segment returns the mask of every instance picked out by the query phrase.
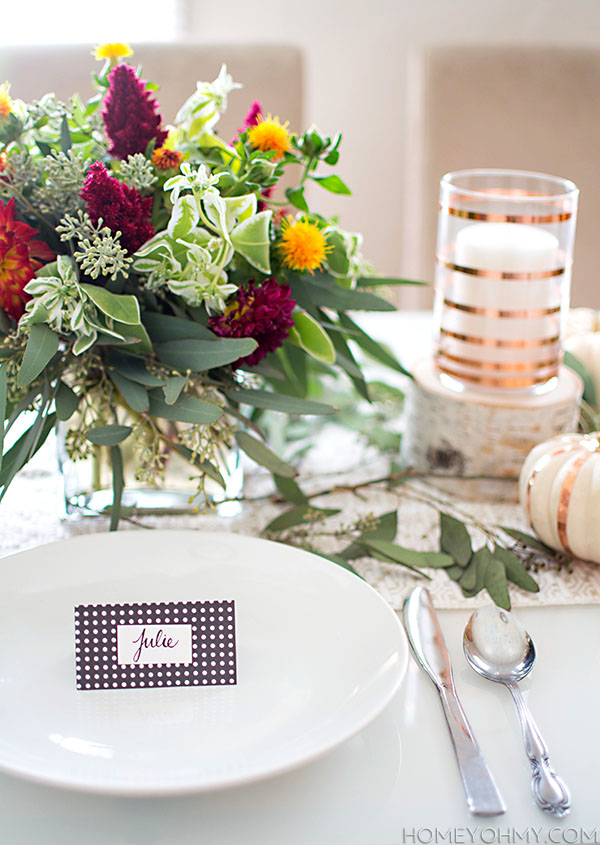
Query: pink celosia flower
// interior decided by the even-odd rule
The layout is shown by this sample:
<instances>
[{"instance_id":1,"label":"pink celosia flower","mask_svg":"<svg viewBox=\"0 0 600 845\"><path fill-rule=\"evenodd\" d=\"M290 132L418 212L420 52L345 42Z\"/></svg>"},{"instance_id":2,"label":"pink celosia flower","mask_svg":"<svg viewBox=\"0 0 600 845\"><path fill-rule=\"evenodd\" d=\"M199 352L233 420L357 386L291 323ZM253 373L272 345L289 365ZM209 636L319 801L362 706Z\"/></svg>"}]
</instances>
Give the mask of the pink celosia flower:
<instances>
[{"instance_id":1,"label":"pink celosia flower","mask_svg":"<svg viewBox=\"0 0 600 845\"><path fill-rule=\"evenodd\" d=\"M88 213L95 225L101 216L104 224L114 233L121 231L120 243L131 254L154 235L154 229L150 221L152 209L152 197L143 198L138 191L123 184L109 175L104 164L97 161L89 168L81 195L85 201Z\"/></svg>"},{"instance_id":2,"label":"pink celosia flower","mask_svg":"<svg viewBox=\"0 0 600 845\"><path fill-rule=\"evenodd\" d=\"M144 153L150 140L156 139L156 146L160 147L164 142L168 133L160 128L162 120L161 116L157 111L157 103L149 91L145 90L145 83L137 77L134 68L126 64L118 64L111 70L108 77L109 85L102 116L106 133L111 143L110 154L120 159L125 159L129 154Z\"/></svg>"},{"instance_id":3,"label":"pink celosia flower","mask_svg":"<svg viewBox=\"0 0 600 845\"><path fill-rule=\"evenodd\" d=\"M291 288L287 285L281 285L273 278L268 278L258 288L252 279L245 288L241 288L237 291L234 302L227 309L225 314L210 318L209 325L216 334L225 337L250 337L257 341L258 345L257 349L249 355L236 361L232 367L250 367L256 364L269 353L280 347L289 334L289 329L293 324L291 314L296 302L291 297Z\"/></svg>"},{"instance_id":4,"label":"pink celosia flower","mask_svg":"<svg viewBox=\"0 0 600 845\"><path fill-rule=\"evenodd\" d=\"M262 114L262 106L258 100L254 100L245 118L243 126L239 128L235 138L233 139L232 144L233 144L238 140L240 135L248 128L256 125Z\"/></svg>"}]
</instances>

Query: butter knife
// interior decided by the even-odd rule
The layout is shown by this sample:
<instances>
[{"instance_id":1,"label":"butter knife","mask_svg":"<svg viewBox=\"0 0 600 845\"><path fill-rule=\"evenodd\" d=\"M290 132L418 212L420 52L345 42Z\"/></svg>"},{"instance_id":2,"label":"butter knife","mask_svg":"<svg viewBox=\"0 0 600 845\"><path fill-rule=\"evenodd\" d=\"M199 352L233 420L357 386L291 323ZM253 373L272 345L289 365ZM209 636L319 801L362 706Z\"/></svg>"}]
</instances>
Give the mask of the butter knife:
<instances>
[{"instance_id":1,"label":"butter knife","mask_svg":"<svg viewBox=\"0 0 600 845\"><path fill-rule=\"evenodd\" d=\"M437 687L453 744L470 812L477 816L494 816L504 813L506 808L473 734L456 692L450 659L430 594L427 589L418 586L405 601L403 606L404 623L415 658Z\"/></svg>"}]
</instances>

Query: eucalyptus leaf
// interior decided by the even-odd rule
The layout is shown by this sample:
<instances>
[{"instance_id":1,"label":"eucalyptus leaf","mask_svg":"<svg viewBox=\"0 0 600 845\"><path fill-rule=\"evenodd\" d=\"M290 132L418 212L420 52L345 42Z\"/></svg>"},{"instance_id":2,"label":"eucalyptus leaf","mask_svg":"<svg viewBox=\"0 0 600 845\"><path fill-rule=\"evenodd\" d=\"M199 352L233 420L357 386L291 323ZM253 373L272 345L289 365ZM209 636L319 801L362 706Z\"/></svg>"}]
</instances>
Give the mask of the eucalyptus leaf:
<instances>
[{"instance_id":1,"label":"eucalyptus leaf","mask_svg":"<svg viewBox=\"0 0 600 845\"><path fill-rule=\"evenodd\" d=\"M506 610L511 610L511 605L506 574L504 566L501 560L495 556L491 556L487 569L485 577L485 587L495 604Z\"/></svg>"},{"instance_id":2,"label":"eucalyptus leaf","mask_svg":"<svg viewBox=\"0 0 600 845\"><path fill-rule=\"evenodd\" d=\"M362 532L361 537L386 541L393 541L397 533L397 528L398 514L397 510L392 510L379 516L374 519L370 527Z\"/></svg>"},{"instance_id":3,"label":"eucalyptus leaf","mask_svg":"<svg viewBox=\"0 0 600 845\"><path fill-rule=\"evenodd\" d=\"M21 366L17 378L17 385L21 387L28 385L38 376L57 352L59 345L59 336L46 325L40 324L32 326Z\"/></svg>"},{"instance_id":4,"label":"eucalyptus leaf","mask_svg":"<svg viewBox=\"0 0 600 845\"><path fill-rule=\"evenodd\" d=\"M144 386L135 381L129 379L122 375L118 372L114 370L110 372L110 378L121 394L126 403L134 412L141 413L146 413L149 409L149 400L147 392Z\"/></svg>"},{"instance_id":5,"label":"eucalyptus leaf","mask_svg":"<svg viewBox=\"0 0 600 845\"><path fill-rule=\"evenodd\" d=\"M502 529L505 533L524 546L541 552L545 554L554 555L555 551L537 538L525 532L519 530L501 526Z\"/></svg>"},{"instance_id":6,"label":"eucalyptus leaf","mask_svg":"<svg viewBox=\"0 0 600 845\"><path fill-rule=\"evenodd\" d=\"M445 568L445 571L452 580L457 581L461 578L464 572L464 568L458 564L454 564Z\"/></svg>"},{"instance_id":7,"label":"eucalyptus leaf","mask_svg":"<svg viewBox=\"0 0 600 845\"><path fill-rule=\"evenodd\" d=\"M583 362L575 355L568 350L564 351L564 364L578 374L582 379L584 386L583 399L595 408L597 402L596 390L593 380L589 371Z\"/></svg>"},{"instance_id":8,"label":"eucalyptus leaf","mask_svg":"<svg viewBox=\"0 0 600 845\"><path fill-rule=\"evenodd\" d=\"M297 505L303 505L308 504L309 500L307 496L303 492L297 483L291 478L274 474L274 481L277 489L283 498Z\"/></svg>"},{"instance_id":9,"label":"eucalyptus leaf","mask_svg":"<svg viewBox=\"0 0 600 845\"><path fill-rule=\"evenodd\" d=\"M191 396L180 397L178 401L171 405L165 403L163 391L158 389L154 389L149 392L149 412L152 416L177 421L198 424L202 424L214 422L222 416L222 409L216 405Z\"/></svg>"},{"instance_id":10,"label":"eucalyptus leaf","mask_svg":"<svg viewBox=\"0 0 600 845\"><path fill-rule=\"evenodd\" d=\"M263 533L272 532L281 532L300 524L304 524L322 520L328 517L340 513L339 509L326 509L313 507L309 504L297 505L274 519L263 529Z\"/></svg>"},{"instance_id":11,"label":"eucalyptus leaf","mask_svg":"<svg viewBox=\"0 0 600 845\"><path fill-rule=\"evenodd\" d=\"M186 383L186 378L182 376L172 376L167 378L163 388L166 403L170 405L174 404L178 399L182 390Z\"/></svg>"},{"instance_id":12,"label":"eucalyptus leaf","mask_svg":"<svg viewBox=\"0 0 600 845\"><path fill-rule=\"evenodd\" d=\"M465 568L462 575L459 580L460 585L464 591L470 593L475 590L478 582L478 574L481 565L486 571L491 557L490 549L486 546L484 546L472 555L471 559ZM480 590L486 580L483 577L480 588Z\"/></svg>"},{"instance_id":13,"label":"eucalyptus leaf","mask_svg":"<svg viewBox=\"0 0 600 845\"><path fill-rule=\"evenodd\" d=\"M294 415L326 415L336 413L336 409L326 404L258 389L239 389L225 391L226 395L235 402L250 405L257 408L272 410Z\"/></svg>"},{"instance_id":14,"label":"eucalyptus leaf","mask_svg":"<svg viewBox=\"0 0 600 845\"><path fill-rule=\"evenodd\" d=\"M314 277L305 275L301 277L304 283L310 299L314 305L340 310L395 311L395 305L371 293L358 290L351 290L341 287L337 282L332 284L331 278L327 279L315 273ZM295 290L294 283L290 279L290 285L295 296Z\"/></svg>"},{"instance_id":15,"label":"eucalyptus leaf","mask_svg":"<svg viewBox=\"0 0 600 845\"><path fill-rule=\"evenodd\" d=\"M469 533L464 524L450 515L444 513L440 513L440 542L441 550L451 556L456 563L463 567L468 564L472 554L471 542Z\"/></svg>"},{"instance_id":16,"label":"eucalyptus leaf","mask_svg":"<svg viewBox=\"0 0 600 845\"><path fill-rule=\"evenodd\" d=\"M322 552L316 552L319 556L347 570L358 577L364 581L365 579L360 574L352 565L351 563L340 556L335 554L326 554Z\"/></svg>"},{"instance_id":17,"label":"eucalyptus leaf","mask_svg":"<svg viewBox=\"0 0 600 845\"><path fill-rule=\"evenodd\" d=\"M393 277L364 276L357 279L357 287L373 287L401 285L427 286L426 282Z\"/></svg>"},{"instance_id":18,"label":"eucalyptus leaf","mask_svg":"<svg viewBox=\"0 0 600 845\"><path fill-rule=\"evenodd\" d=\"M539 586L523 565L519 559L514 553L507 549L497 545L494 552L494 557L498 558L504 566L507 578L513 583L525 590L529 592L539 592Z\"/></svg>"},{"instance_id":19,"label":"eucalyptus leaf","mask_svg":"<svg viewBox=\"0 0 600 845\"><path fill-rule=\"evenodd\" d=\"M286 477L293 477L297 474L295 469L289 464L279 458L263 443L250 435L246 432L241 431L237 431L235 435L236 441L241 449L253 460L257 463L265 467L274 474Z\"/></svg>"},{"instance_id":20,"label":"eucalyptus leaf","mask_svg":"<svg viewBox=\"0 0 600 845\"><path fill-rule=\"evenodd\" d=\"M62 153L67 154L72 147L72 143L70 130L66 114L64 114L61 122L60 135L60 145Z\"/></svg>"},{"instance_id":21,"label":"eucalyptus leaf","mask_svg":"<svg viewBox=\"0 0 600 845\"><path fill-rule=\"evenodd\" d=\"M156 344L156 352L159 359L164 363L183 371L201 372L229 364L252 353L257 348L257 342L251 338L217 338L213 336L213 340L184 339Z\"/></svg>"},{"instance_id":22,"label":"eucalyptus leaf","mask_svg":"<svg viewBox=\"0 0 600 845\"><path fill-rule=\"evenodd\" d=\"M55 397L55 403L58 420L65 421L69 419L77 409L80 399L70 387L62 381L59 381L58 388Z\"/></svg>"},{"instance_id":23,"label":"eucalyptus leaf","mask_svg":"<svg viewBox=\"0 0 600 845\"><path fill-rule=\"evenodd\" d=\"M52 413L45 417L41 408L35 421L4 455L0 472L0 485L3 489L0 500L3 498L12 480L19 470L28 462L44 443L56 422L56 414Z\"/></svg>"},{"instance_id":24,"label":"eucalyptus leaf","mask_svg":"<svg viewBox=\"0 0 600 845\"><path fill-rule=\"evenodd\" d=\"M111 513L109 531L117 531L121 515L121 510L122 496L124 488L123 461L121 451L118 445L114 445L110 448L112 472L112 482L113 500L111 508Z\"/></svg>"},{"instance_id":25,"label":"eucalyptus leaf","mask_svg":"<svg viewBox=\"0 0 600 845\"><path fill-rule=\"evenodd\" d=\"M100 426L90 429L85 438L96 445L105 446L114 446L121 442L129 436L133 430L131 426L112 424L110 425Z\"/></svg>"},{"instance_id":26,"label":"eucalyptus leaf","mask_svg":"<svg viewBox=\"0 0 600 845\"><path fill-rule=\"evenodd\" d=\"M143 359L123 354L113 350L110 355L110 365L123 376L140 384L150 387L163 386L164 380L152 373L150 373Z\"/></svg>"},{"instance_id":27,"label":"eucalyptus leaf","mask_svg":"<svg viewBox=\"0 0 600 845\"><path fill-rule=\"evenodd\" d=\"M428 559L428 553L405 548L388 541L375 539L371 539L363 537L359 540L365 546L376 551L395 562L407 565L415 569L418 569L424 566L429 566ZM448 557L448 564L451 564L451 559Z\"/></svg>"}]
</instances>

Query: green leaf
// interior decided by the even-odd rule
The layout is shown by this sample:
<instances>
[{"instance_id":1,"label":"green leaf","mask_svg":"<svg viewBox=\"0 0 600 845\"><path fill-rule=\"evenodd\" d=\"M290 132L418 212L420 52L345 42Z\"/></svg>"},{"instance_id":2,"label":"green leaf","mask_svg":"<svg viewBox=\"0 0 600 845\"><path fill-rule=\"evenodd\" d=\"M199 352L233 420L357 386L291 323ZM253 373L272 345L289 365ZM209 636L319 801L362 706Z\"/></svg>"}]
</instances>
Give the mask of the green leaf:
<instances>
[{"instance_id":1,"label":"green leaf","mask_svg":"<svg viewBox=\"0 0 600 845\"><path fill-rule=\"evenodd\" d=\"M245 220L233 229L230 234L232 246L241 255L254 267L263 273L270 274L271 270L270 261L270 240L269 235L272 211L268 210L260 212Z\"/></svg>"},{"instance_id":2,"label":"green leaf","mask_svg":"<svg viewBox=\"0 0 600 845\"><path fill-rule=\"evenodd\" d=\"M343 236L339 231L333 229L325 232L328 246L332 248L327 254L325 260L325 264L332 274L338 277L343 278L347 277L350 271L350 262L348 257L346 243Z\"/></svg>"},{"instance_id":3,"label":"green leaf","mask_svg":"<svg viewBox=\"0 0 600 845\"><path fill-rule=\"evenodd\" d=\"M41 409L35 421L30 427L13 445L4 456L0 473L0 485L3 489L0 499L3 498L12 480L19 470L28 462L44 443L56 422L56 413L51 413L45 419Z\"/></svg>"},{"instance_id":4,"label":"green leaf","mask_svg":"<svg viewBox=\"0 0 600 845\"><path fill-rule=\"evenodd\" d=\"M342 287L330 278L315 273L315 277L306 276L301 277L313 305L342 310L391 311L396 311L395 305L370 293L357 290L350 290ZM295 280L290 273L289 281L295 299Z\"/></svg>"},{"instance_id":5,"label":"green leaf","mask_svg":"<svg viewBox=\"0 0 600 845\"><path fill-rule=\"evenodd\" d=\"M376 517L371 526L362 533L360 537L388 541L392 541L396 538L398 514L397 510L393 510Z\"/></svg>"},{"instance_id":6,"label":"green leaf","mask_svg":"<svg viewBox=\"0 0 600 845\"><path fill-rule=\"evenodd\" d=\"M286 197L293 206L304 212L309 212L309 208L304 196L304 188L286 188L285 193Z\"/></svg>"},{"instance_id":7,"label":"green leaf","mask_svg":"<svg viewBox=\"0 0 600 845\"><path fill-rule=\"evenodd\" d=\"M149 402L148 395L144 386L135 381L129 379L114 370L110 372L110 378L121 394L129 407L134 411L138 413L146 413L149 409Z\"/></svg>"},{"instance_id":8,"label":"green leaf","mask_svg":"<svg viewBox=\"0 0 600 845\"><path fill-rule=\"evenodd\" d=\"M290 332L290 339L315 358L326 363L334 363L335 359L335 350L331 340L328 335L315 319L305 312L298 312L293 315L294 325L292 332Z\"/></svg>"},{"instance_id":9,"label":"green leaf","mask_svg":"<svg viewBox=\"0 0 600 845\"><path fill-rule=\"evenodd\" d=\"M149 372L143 359L130 356L124 355L116 351L111 351L109 360L112 367L122 375L131 380L150 387L157 387L163 385L163 379Z\"/></svg>"},{"instance_id":10,"label":"green leaf","mask_svg":"<svg viewBox=\"0 0 600 845\"><path fill-rule=\"evenodd\" d=\"M7 380L6 367L2 366L0 369L0 471L2 467L5 421L6 414L7 394Z\"/></svg>"},{"instance_id":11,"label":"green leaf","mask_svg":"<svg viewBox=\"0 0 600 845\"><path fill-rule=\"evenodd\" d=\"M461 578L464 572L464 568L458 564L454 564L445 568L445 571L452 580L457 581Z\"/></svg>"},{"instance_id":12,"label":"green leaf","mask_svg":"<svg viewBox=\"0 0 600 845\"><path fill-rule=\"evenodd\" d=\"M250 435L247 432L239 431L235 434L236 441L241 449L253 460L257 463L265 467L275 475L280 475L286 477L293 477L297 474L295 469L289 464L279 458L266 446L260 441Z\"/></svg>"},{"instance_id":13,"label":"green leaf","mask_svg":"<svg viewBox=\"0 0 600 845\"><path fill-rule=\"evenodd\" d=\"M322 187L331 192L337 194L351 195L352 192L339 176L333 174L325 177L317 177L311 176L310 178L321 185Z\"/></svg>"},{"instance_id":14,"label":"green leaf","mask_svg":"<svg viewBox=\"0 0 600 845\"><path fill-rule=\"evenodd\" d=\"M473 554L467 566L464 568L462 576L458 579L460 585L464 591L469 593L474 590L477 583L478 574L480 562L483 561L486 568L489 562L490 552L486 545Z\"/></svg>"},{"instance_id":15,"label":"green leaf","mask_svg":"<svg viewBox=\"0 0 600 845\"><path fill-rule=\"evenodd\" d=\"M355 575L359 578L364 581L365 580L355 568L346 560L340 556L335 554L326 554L322 552L316 552L319 556L325 559L330 561L335 564L340 566Z\"/></svg>"},{"instance_id":16,"label":"green leaf","mask_svg":"<svg viewBox=\"0 0 600 845\"><path fill-rule=\"evenodd\" d=\"M149 411L151 416L183 422L202 424L214 422L222 417L222 409L217 405L203 401L193 396L180 397L178 401L171 405L167 404L164 400L163 390L155 389L149 392L150 407Z\"/></svg>"},{"instance_id":17,"label":"green leaf","mask_svg":"<svg viewBox=\"0 0 600 845\"><path fill-rule=\"evenodd\" d=\"M112 326L113 330L117 332L126 338L126 342L118 344L120 350L138 355L145 354L151 354L153 351L151 340L142 322L137 325L125 324L118 321L113 321Z\"/></svg>"},{"instance_id":18,"label":"green leaf","mask_svg":"<svg viewBox=\"0 0 600 845\"><path fill-rule=\"evenodd\" d=\"M214 340L216 336L212 331L194 320L171 316L153 312L144 312L143 321L153 341L160 343L184 339Z\"/></svg>"},{"instance_id":19,"label":"green leaf","mask_svg":"<svg viewBox=\"0 0 600 845\"><path fill-rule=\"evenodd\" d=\"M374 340L365 332L349 317L343 311L338 314L342 326L352 333L350 339L356 342L370 357L399 372L411 378L413 377L388 350L380 344Z\"/></svg>"},{"instance_id":20,"label":"green leaf","mask_svg":"<svg viewBox=\"0 0 600 845\"><path fill-rule=\"evenodd\" d=\"M303 505L308 504L309 500L307 496L303 492L299 486L292 478L276 475L274 475L274 481L277 489L284 499L298 505Z\"/></svg>"},{"instance_id":21,"label":"green leaf","mask_svg":"<svg viewBox=\"0 0 600 845\"><path fill-rule=\"evenodd\" d=\"M112 477L113 503L112 501L109 531L117 531L121 514L121 505L124 486L123 463L121 451L118 445L113 445L110 451L111 455Z\"/></svg>"},{"instance_id":22,"label":"green leaf","mask_svg":"<svg viewBox=\"0 0 600 845\"><path fill-rule=\"evenodd\" d=\"M56 412L59 420L64 421L69 419L77 409L80 399L70 387L62 381L60 381L58 387L55 397Z\"/></svg>"},{"instance_id":23,"label":"green leaf","mask_svg":"<svg viewBox=\"0 0 600 845\"><path fill-rule=\"evenodd\" d=\"M241 404L246 404L258 408L272 410L294 415L326 415L336 413L336 409L326 404L258 389L235 389L225 391L226 395L232 400Z\"/></svg>"},{"instance_id":24,"label":"green leaf","mask_svg":"<svg viewBox=\"0 0 600 845\"><path fill-rule=\"evenodd\" d=\"M90 284L84 283L79 286L87 293L90 298L99 309L110 318L127 325L136 325L140 323L140 312L138 300L132 295L114 294L105 288Z\"/></svg>"},{"instance_id":25,"label":"green leaf","mask_svg":"<svg viewBox=\"0 0 600 845\"><path fill-rule=\"evenodd\" d=\"M72 144L71 135L69 127L68 120L66 114L64 114L61 122L60 137L60 142L61 152L67 154L71 148Z\"/></svg>"},{"instance_id":26,"label":"green leaf","mask_svg":"<svg viewBox=\"0 0 600 845\"><path fill-rule=\"evenodd\" d=\"M497 557L491 556L487 569L485 579L485 587L495 604L506 610L511 610L511 605L504 565Z\"/></svg>"},{"instance_id":27,"label":"green leaf","mask_svg":"<svg viewBox=\"0 0 600 845\"><path fill-rule=\"evenodd\" d=\"M172 210L170 220L167 229L169 236L175 239L185 237L197 224L199 220L199 212L195 198L190 194L179 197Z\"/></svg>"},{"instance_id":28,"label":"green leaf","mask_svg":"<svg viewBox=\"0 0 600 845\"><path fill-rule=\"evenodd\" d=\"M456 563L463 567L467 566L472 554L472 550L470 536L464 524L450 515L444 513L440 513L440 546L442 551L450 555Z\"/></svg>"},{"instance_id":29,"label":"green leaf","mask_svg":"<svg viewBox=\"0 0 600 845\"><path fill-rule=\"evenodd\" d=\"M539 592L539 586L529 573L516 555L509 550L500 546L495 546L494 557L498 558L504 566L507 578L513 583L525 590L531 592Z\"/></svg>"},{"instance_id":30,"label":"green leaf","mask_svg":"<svg viewBox=\"0 0 600 845\"><path fill-rule=\"evenodd\" d=\"M404 285L427 286L426 282L411 280L395 277L362 276L357 279L357 287L370 287Z\"/></svg>"},{"instance_id":31,"label":"green leaf","mask_svg":"<svg viewBox=\"0 0 600 845\"><path fill-rule=\"evenodd\" d=\"M57 352L59 345L59 336L45 325L41 324L32 327L17 379L17 385L21 387L28 385L38 376Z\"/></svg>"},{"instance_id":32,"label":"green leaf","mask_svg":"<svg viewBox=\"0 0 600 845\"><path fill-rule=\"evenodd\" d=\"M425 565L422 553L416 552L386 541L372 540L361 539L360 543L374 556L378 559L388 563L399 564L420 575L426 578L430 577L421 571L419 567Z\"/></svg>"},{"instance_id":33,"label":"green leaf","mask_svg":"<svg viewBox=\"0 0 600 845\"><path fill-rule=\"evenodd\" d=\"M156 352L159 359L163 362L181 371L201 372L229 364L252 353L257 347L257 342L251 338L217 338L210 340L187 339L156 344Z\"/></svg>"},{"instance_id":34,"label":"green leaf","mask_svg":"<svg viewBox=\"0 0 600 845\"><path fill-rule=\"evenodd\" d=\"M167 379L163 389L165 400L168 405L172 405L177 401L186 382L186 378L182 376L172 376Z\"/></svg>"},{"instance_id":35,"label":"green leaf","mask_svg":"<svg viewBox=\"0 0 600 845\"><path fill-rule=\"evenodd\" d=\"M271 532L281 532L300 524L305 524L322 520L328 517L340 513L339 509L326 509L311 507L310 504L296 506L285 512L271 521L263 530L262 533Z\"/></svg>"},{"instance_id":36,"label":"green leaf","mask_svg":"<svg viewBox=\"0 0 600 845\"><path fill-rule=\"evenodd\" d=\"M546 545L539 539L529 534L519 530L501 526L502 531L524 546L541 552L545 554L555 555L555 550Z\"/></svg>"},{"instance_id":37,"label":"green leaf","mask_svg":"<svg viewBox=\"0 0 600 845\"><path fill-rule=\"evenodd\" d=\"M133 430L131 426L112 424L110 425L100 426L90 429L86 436L87 440L97 445L106 446L115 446L129 436Z\"/></svg>"},{"instance_id":38,"label":"green leaf","mask_svg":"<svg viewBox=\"0 0 600 845\"><path fill-rule=\"evenodd\" d=\"M463 584L462 575L460 579L461 586L465 595L470 597L476 595L484 588L486 580L488 568L492 558L491 553L488 547L484 546L473 554L471 561L463 571L463 574L470 566L475 559L475 581L474 586L470 589Z\"/></svg>"},{"instance_id":39,"label":"green leaf","mask_svg":"<svg viewBox=\"0 0 600 845\"><path fill-rule=\"evenodd\" d=\"M227 484L219 470L212 464L208 461L199 459L199 456L194 454L192 450L180 444L175 444L174 448L190 464L212 479L224 489L226 488Z\"/></svg>"},{"instance_id":40,"label":"green leaf","mask_svg":"<svg viewBox=\"0 0 600 845\"><path fill-rule=\"evenodd\" d=\"M578 374L581 378L584 384L584 389L583 398L591 405L595 407L597 400L596 392L594 383L589 371L582 361L569 351L565 349L564 356L564 364Z\"/></svg>"}]
</instances>

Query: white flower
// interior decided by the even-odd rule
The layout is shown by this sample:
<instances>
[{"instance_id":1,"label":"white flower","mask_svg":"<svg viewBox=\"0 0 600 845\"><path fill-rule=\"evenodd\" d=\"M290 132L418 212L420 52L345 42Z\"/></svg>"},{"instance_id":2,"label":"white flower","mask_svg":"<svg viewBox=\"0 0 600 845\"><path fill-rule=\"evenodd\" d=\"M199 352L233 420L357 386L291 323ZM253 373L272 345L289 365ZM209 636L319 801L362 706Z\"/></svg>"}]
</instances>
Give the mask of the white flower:
<instances>
[{"instance_id":1,"label":"white flower","mask_svg":"<svg viewBox=\"0 0 600 845\"><path fill-rule=\"evenodd\" d=\"M185 280L170 280L167 284L171 291L182 298L185 302L194 307L204 304L208 313L225 311L225 300L237 290L237 285L228 282L226 273L222 271L217 275L214 265L204 270L198 268ZM195 269L191 263L188 267L188 272Z\"/></svg>"},{"instance_id":2,"label":"white flower","mask_svg":"<svg viewBox=\"0 0 600 845\"><path fill-rule=\"evenodd\" d=\"M172 177L165 182L164 187L165 192L171 190L171 202L175 204L181 192L185 190L191 190L196 198L201 198L205 196L214 195L218 196L218 190L214 187L220 179L221 174L212 176L206 166L201 164L194 170L189 163L185 162L180 166L181 173Z\"/></svg>"}]
</instances>

